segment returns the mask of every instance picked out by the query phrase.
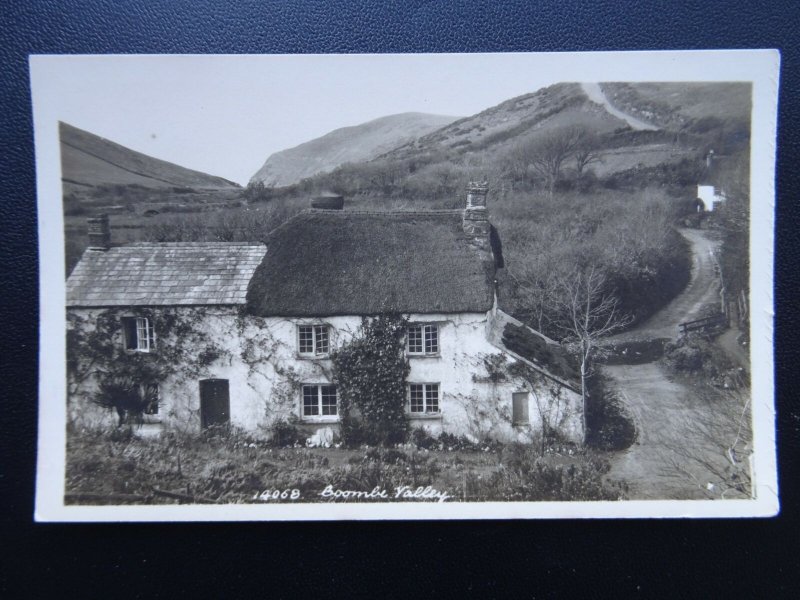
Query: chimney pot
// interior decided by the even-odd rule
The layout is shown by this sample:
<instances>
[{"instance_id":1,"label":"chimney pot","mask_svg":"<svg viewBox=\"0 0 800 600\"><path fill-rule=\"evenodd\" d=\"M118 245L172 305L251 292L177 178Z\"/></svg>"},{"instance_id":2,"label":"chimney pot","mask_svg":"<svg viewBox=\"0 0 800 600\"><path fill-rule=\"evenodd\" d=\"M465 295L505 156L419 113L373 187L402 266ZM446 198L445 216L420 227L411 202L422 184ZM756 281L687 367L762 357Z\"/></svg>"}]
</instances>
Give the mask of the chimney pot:
<instances>
[{"instance_id":1,"label":"chimney pot","mask_svg":"<svg viewBox=\"0 0 800 600\"><path fill-rule=\"evenodd\" d=\"M467 190L466 208L469 209L471 208L486 207L486 196L488 192L488 182L484 181L480 182L476 181L472 181L467 184L466 192Z\"/></svg>"},{"instance_id":2,"label":"chimney pot","mask_svg":"<svg viewBox=\"0 0 800 600\"><path fill-rule=\"evenodd\" d=\"M109 249L110 245L110 229L109 218L107 214L103 214L99 216L87 219L89 244L89 250L100 251L105 251Z\"/></svg>"}]
</instances>

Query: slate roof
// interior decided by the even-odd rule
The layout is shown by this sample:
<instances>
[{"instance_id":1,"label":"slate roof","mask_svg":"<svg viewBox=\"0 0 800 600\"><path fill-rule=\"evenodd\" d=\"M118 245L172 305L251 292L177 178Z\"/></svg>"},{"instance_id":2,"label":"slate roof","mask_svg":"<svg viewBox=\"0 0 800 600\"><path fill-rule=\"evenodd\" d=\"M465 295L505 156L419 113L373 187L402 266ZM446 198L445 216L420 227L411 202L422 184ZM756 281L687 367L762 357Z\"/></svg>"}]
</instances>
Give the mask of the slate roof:
<instances>
[{"instance_id":1,"label":"slate roof","mask_svg":"<svg viewBox=\"0 0 800 600\"><path fill-rule=\"evenodd\" d=\"M536 370L552 380L580 394L579 374L571 358L560 344L524 324L499 308L490 315L487 333L487 338L490 343Z\"/></svg>"},{"instance_id":2,"label":"slate roof","mask_svg":"<svg viewBox=\"0 0 800 600\"><path fill-rule=\"evenodd\" d=\"M393 212L324 210L312 210L301 213L269 234L266 241L267 253L254 275L247 293L247 312L260 316L302 316L371 315L390 310L406 313L440 313L485 312L491 308L494 297L494 264L489 253L480 252L470 244L462 229L462 211Z\"/></svg>"},{"instance_id":3,"label":"slate roof","mask_svg":"<svg viewBox=\"0 0 800 600\"><path fill-rule=\"evenodd\" d=\"M105 251L87 250L67 280L67 306L78 307L187 305L233 305L245 303L248 284L266 251L266 246L242 243L199 242L195 243L139 243L111 248Z\"/></svg>"}]
</instances>

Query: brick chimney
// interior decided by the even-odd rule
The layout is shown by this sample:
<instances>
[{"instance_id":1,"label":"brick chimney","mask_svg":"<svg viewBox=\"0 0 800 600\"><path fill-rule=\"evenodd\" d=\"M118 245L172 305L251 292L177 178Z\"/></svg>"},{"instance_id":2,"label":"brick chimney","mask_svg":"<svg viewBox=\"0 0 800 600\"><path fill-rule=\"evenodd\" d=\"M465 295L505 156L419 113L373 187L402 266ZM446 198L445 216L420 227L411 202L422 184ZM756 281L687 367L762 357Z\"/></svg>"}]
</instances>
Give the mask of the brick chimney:
<instances>
[{"instance_id":1,"label":"brick chimney","mask_svg":"<svg viewBox=\"0 0 800 600\"><path fill-rule=\"evenodd\" d=\"M109 249L110 245L110 231L109 218L107 214L103 214L99 216L87 219L88 228L89 250L100 251L105 251Z\"/></svg>"},{"instance_id":2,"label":"brick chimney","mask_svg":"<svg viewBox=\"0 0 800 600\"><path fill-rule=\"evenodd\" d=\"M484 181L482 182L469 182L466 189L467 194L466 199L466 206L464 210L462 223L464 232L469 239L476 245L484 249L489 249L490 243L490 225L488 217L488 212L486 204L486 198L488 190L488 183Z\"/></svg>"}]
</instances>

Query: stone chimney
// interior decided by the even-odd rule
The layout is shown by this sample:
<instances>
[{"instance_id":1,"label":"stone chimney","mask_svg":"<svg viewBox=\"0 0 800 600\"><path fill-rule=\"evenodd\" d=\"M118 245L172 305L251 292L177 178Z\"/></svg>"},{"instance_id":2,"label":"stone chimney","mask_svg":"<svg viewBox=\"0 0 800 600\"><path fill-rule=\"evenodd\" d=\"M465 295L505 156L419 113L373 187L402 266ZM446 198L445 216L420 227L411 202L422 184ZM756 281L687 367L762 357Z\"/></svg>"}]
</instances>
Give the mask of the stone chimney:
<instances>
[{"instance_id":1,"label":"stone chimney","mask_svg":"<svg viewBox=\"0 0 800 600\"><path fill-rule=\"evenodd\" d=\"M88 228L89 250L98 251L105 251L109 249L110 245L110 231L109 218L107 214L103 214L99 216L87 219Z\"/></svg>"},{"instance_id":2,"label":"stone chimney","mask_svg":"<svg viewBox=\"0 0 800 600\"><path fill-rule=\"evenodd\" d=\"M490 225L486 203L486 198L488 190L488 184L485 180L484 182L469 182L466 189L467 194L466 199L466 206L464 210L462 223L464 232L469 239L476 245L484 249L489 249L490 243Z\"/></svg>"}]
</instances>

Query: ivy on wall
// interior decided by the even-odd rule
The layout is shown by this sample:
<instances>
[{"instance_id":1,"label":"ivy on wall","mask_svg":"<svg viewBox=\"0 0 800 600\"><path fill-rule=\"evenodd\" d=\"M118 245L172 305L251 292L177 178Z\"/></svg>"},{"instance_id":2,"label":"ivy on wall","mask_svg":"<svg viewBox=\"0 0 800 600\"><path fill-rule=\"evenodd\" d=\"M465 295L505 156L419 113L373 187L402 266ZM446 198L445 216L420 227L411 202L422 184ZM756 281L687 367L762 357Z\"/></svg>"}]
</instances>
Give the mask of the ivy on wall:
<instances>
[{"instance_id":1,"label":"ivy on wall","mask_svg":"<svg viewBox=\"0 0 800 600\"><path fill-rule=\"evenodd\" d=\"M256 392L260 391L252 381L259 375L268 385L268 396L265 400L264 416L267 423L273 425L284 420L289 413L291 419L297 417L295 409L302 385L303 378L294 364L294 348L276 336L268 319L248 314L243 306L237 315L235 326L240 348L239 357L248 370L247 380L248 386ZM331 379L330 370L322 363L308 360L306 367L316 372L321 379Z\"/></svg>"},{"instance_id":2,"label":"ivy on wall","mask_svg":"<svg viewBox=\"0 0 800 600\"><path fill-rule=\"evenodd\" d=\"M86 314L69 311L67 317L67 359L68 397L85 396L99 406L116 410L120 425L137 421L152 400L144 390L147 385L158 384L170 377L178 377L183 380L200 377L213 362L229 356L229 352L211 339L210 335L199 324L209 318L208 310L204 308L183 309L165 308L155 310L147 308L107 309L98 313ZM153 325L156 336L155 347L149 352L132 351L125 348L122 320L125 316L148 318ZM98 383L93 388L86 385L91 381Z\"/></svg>"},{"instance_id":3,"label":"ivy on wall","mask_svg":"<svg viewBox=\"0 0 800 600\"><path fill-rule=\"evenodd\" d=\"M390 445L407 441L410 425L405 409L406 397L406 381L410 369L405 354L405 338L408 320L398 314L383 314L376 317L362 319L361 328L351 340L332 353L333 379L337 386L342 439L347 444Z\"/></svg>"}]
</instances>

